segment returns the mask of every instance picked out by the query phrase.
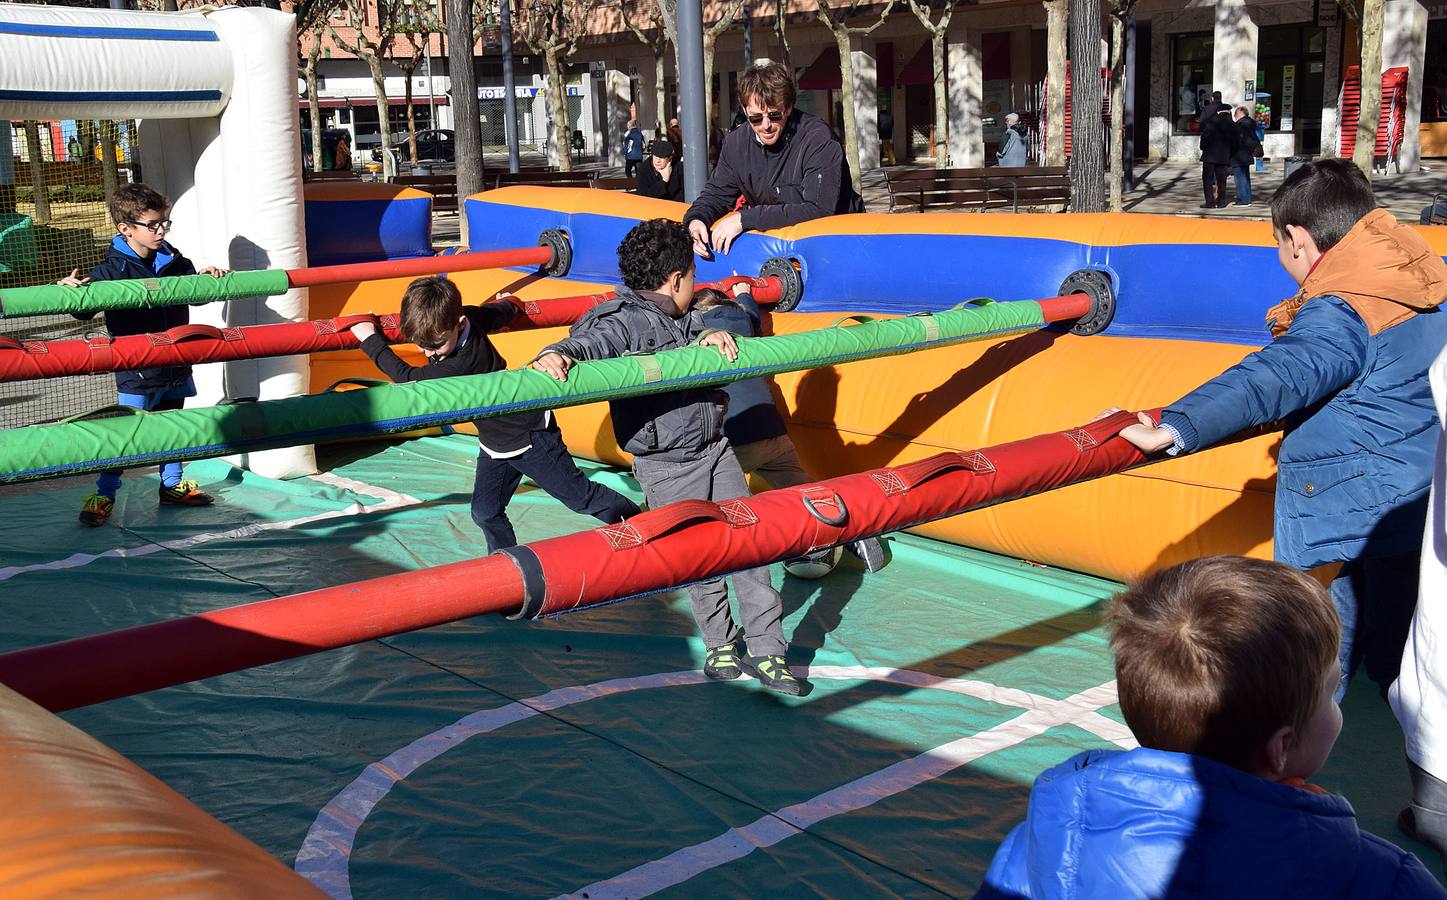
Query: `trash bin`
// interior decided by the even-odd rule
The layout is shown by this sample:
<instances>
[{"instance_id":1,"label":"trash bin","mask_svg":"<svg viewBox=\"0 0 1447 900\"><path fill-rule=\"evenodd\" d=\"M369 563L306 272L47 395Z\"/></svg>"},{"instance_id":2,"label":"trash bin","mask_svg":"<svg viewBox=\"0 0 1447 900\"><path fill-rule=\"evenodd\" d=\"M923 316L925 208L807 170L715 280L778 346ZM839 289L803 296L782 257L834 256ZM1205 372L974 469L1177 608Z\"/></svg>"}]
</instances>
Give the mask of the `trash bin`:
<instances>
[{"instance_id":1,"label":"trash bin","mask_svg":"<svg viewBox=\"0 0 1447 900\"><path fill-rule=\"evenodd\" d=\"M1305 155L1294 155L1286 158L1284 163L1283 178L1288 178L1298 169L1312 161L1312 157Z\"/></svg>"},{"instance_id":2,"label":"trash bin","mask_svg":"<svg viewBox=\"0 0 1447 900\"><path fill-rule=\"evenodd\" d=\"M425 164L417 163L410 166L410 174L414 176L429 176L433 174L432 166Z\"/></svg>"}]
</instances>

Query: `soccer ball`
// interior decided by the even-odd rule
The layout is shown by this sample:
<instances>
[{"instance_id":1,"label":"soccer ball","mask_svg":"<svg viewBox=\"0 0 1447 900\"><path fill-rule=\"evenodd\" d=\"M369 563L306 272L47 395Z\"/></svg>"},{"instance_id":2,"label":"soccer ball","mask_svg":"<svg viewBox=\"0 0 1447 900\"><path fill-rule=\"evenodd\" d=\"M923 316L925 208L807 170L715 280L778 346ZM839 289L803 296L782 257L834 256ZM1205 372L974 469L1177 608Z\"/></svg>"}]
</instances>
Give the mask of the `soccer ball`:
<instances>
[{"instance_id":1,"label":"soccer ball","mask_svg":"<svg viewBox=\"0 0 1447 900\"><path fill-rule=\"evenodd\" d=\"M785 561L783 565L786 572L795 577L812 580L821 578L829 574L839 562L843 553L843 546L835 546L809 555Z\"/></svg>"}]
</instances>

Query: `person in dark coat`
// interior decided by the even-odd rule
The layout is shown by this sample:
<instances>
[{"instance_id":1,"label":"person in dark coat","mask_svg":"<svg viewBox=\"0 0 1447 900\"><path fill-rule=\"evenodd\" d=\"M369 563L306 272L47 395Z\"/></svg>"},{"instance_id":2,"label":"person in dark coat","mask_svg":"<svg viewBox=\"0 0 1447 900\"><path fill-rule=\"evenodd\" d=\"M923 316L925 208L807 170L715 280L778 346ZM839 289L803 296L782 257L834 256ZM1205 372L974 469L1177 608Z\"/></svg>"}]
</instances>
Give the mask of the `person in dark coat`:
<instances>
[{"instance_id":1,"label":"person in dark coat","mask_svg":"<svg viewBox=\"0 0 1447 900\"><path fill-rule=\"evenodd\" d=\"M1223 106L1203 120L1200 141L1204 198L1201 208L1227 207L1226 193L1227 178L1238 140L1236 127L1231 120L1229 108Z\"/></svg>"},{"instance_id":2,"label":"person in dark coat","mask_svg":"<svg viewBox=\"0 0 1447 900\"><path fill-rule=\"evenodd\" d=\"M1232 113L1237 131L1237 142L1232 157L1232 170L1235 182L1237 206L1249 206L1252 202L1250 171L1256 157L1261 150L1256 134L1256 124L1246 106L1238 106Z\"/></svg>"},{"instance_id":3,"label":"person in dark coat","mask_svg":"<svg viewBox=\"0 0 1447 900\"><path fill-rule=\"evenodd\" d=\"M676 201L684 201L684 190L683 167L679 165L674 145L666 140L654 141L650 156L637 170L637 193L644 196Z\"/></svg>"},{"instance_id":4,"label":"person in dark coat","mask_svg":"<svg viewBox=\"0 0 1447 900\"><path fill-rule=\"evenodd\" d=\"M683 218L698 254L710 258L714 252L726 253L742 231L775 229L826 216L863 211L863 202L855 191L842 148L823 120L795 108L797 88L790 70L779 64L760 60L740 76L738 90L749 127L732 130L725 139L717 165L704 188Z\"/></svg>"}]
</instances>

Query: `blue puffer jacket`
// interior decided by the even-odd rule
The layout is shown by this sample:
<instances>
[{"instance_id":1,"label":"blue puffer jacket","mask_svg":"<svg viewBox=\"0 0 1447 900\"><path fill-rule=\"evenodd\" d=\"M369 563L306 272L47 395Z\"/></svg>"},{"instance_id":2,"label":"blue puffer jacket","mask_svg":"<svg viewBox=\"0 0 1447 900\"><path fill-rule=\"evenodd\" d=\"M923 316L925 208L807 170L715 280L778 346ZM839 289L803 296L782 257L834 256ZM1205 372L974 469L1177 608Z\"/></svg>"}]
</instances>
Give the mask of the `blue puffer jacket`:
<instances>
[{"instance_id":1,"label":"blue puffer jacket","mask_svg":"<svg viewBox=\"0 0 1447 900\"><path fill-rule=\"evenodd\" d=\"M138 279L197 274L192 262L167 243L163 243L150 261L141 260L122 236L116 235L104 258L88 273L91 281ZM184 305L162 307L112 310L103 313L107 331L113 336L133 335L166 331L173 327L189 324L189 307ZM184 365L115 372L119 392L131 394L164 394L186 385L191 375L191 366ZM76 315L83 320L94 317L94 312Z\"/></svg>"},{"instance_id":2,"label":"blue puffer jacket","mask_svg":"<svg viewBox=\"0 0 1447 900\"><path fill-rule=\"evenodd\" d=\"M723 431L732 446L737 447L787 434L787 427L775 401L768 378L755 378L729 383L723 387L729 398L728 410ZM760 335L760 310L751 294L745 293L736 298L739 305L721 304L701 313L701 321L707 328L722 330L746 337L755 337Z\"/></svg>"},{"instance_id":3,"label":"blue puffer jacket","mask_svg":"<svg viewBox=\"0 0 1447 900\"><path fill-rule=\"evenodd\" d=\"M1207 447L1250 427L1286 420L1279 454L1274 527L1276 559L1299 568L1418 552L1436 443L1436 415L1426 371L1447 342L1447 317L1437 307L1447 295L1447 267L1415 233L1404 233L1384 210L1368 216L1317 264L1298 297L1276 308L1289 317L1289 326L1275 341L1165 409L1160 422L1176 430L1186 451Z\"/></svg>"},{"instance_id":4,"label":"blue puffer jacket","mask_svg":"<svg viewBox=\"0 0 1447 900\"><path fill-rule=\"evenodd\" d=\"M1312 900L1447 897L1445 892L1417 858L1386 841L1360 831L1350 804L1342 797L1269 782L1207 758L1140 748L1132 751L1088 751L1044 773L1035 781L1025 822L1011 832L997 852L977 898L1071 898L1077 900L1140 898L1308 898Z\"/></svg>"}]
</instances>

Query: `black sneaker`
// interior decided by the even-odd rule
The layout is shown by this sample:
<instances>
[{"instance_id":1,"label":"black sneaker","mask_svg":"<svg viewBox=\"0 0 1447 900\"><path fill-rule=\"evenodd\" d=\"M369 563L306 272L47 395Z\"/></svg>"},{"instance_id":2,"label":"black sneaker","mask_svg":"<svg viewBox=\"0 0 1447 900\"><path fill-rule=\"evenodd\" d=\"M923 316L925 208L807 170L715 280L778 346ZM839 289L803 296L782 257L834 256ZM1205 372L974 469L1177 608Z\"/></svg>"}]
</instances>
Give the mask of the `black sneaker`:
<instances>
[{"instance_id":1,"label":"black sneaker","mask_svg":"<svg viewBox=\"0 0 1447 900\"><path fill-rule=\"evenodd\" d=\"M708 679L719 681L735 680L741 677L743 673L738 661L735 645L731 644L725 645L708 649L704 669L704 673Z\"/></svg>"},{"instance_id":2,"label":"black sneaker","mask_svg":"<svg viewBox=\"0 0 1447 900\"><path fill-rule=\"evenodd\" d=\"M1216 203L1208 202L1199 205L1199 208L1206 209L1211 209L1216 207Z\"/></svg>"},{"instance_id":3,"label":"black sneaker","mask_svg":"<svg viewBox=\"0 0 1447 900\"><path fill-rule=\"evenodd\" d=\"M880 538L866 538L845 544L846 549L862 561L867 572L872 573L880 571L888 562L888 554Z\"/></svg>"},{"instance_id":4,"label":"black sneaker","mask_svg":"<svg viewBox=\"0 0 1447 900\"><path fill-rule=\"evenodd\" d=\"M759 681L762 686L771 691L787 695L798 696L804 692L804 685L789 670L784 655L766 655L757 657L745 656L740 660L745 670Z\"/></svg>"}]
</instances>

